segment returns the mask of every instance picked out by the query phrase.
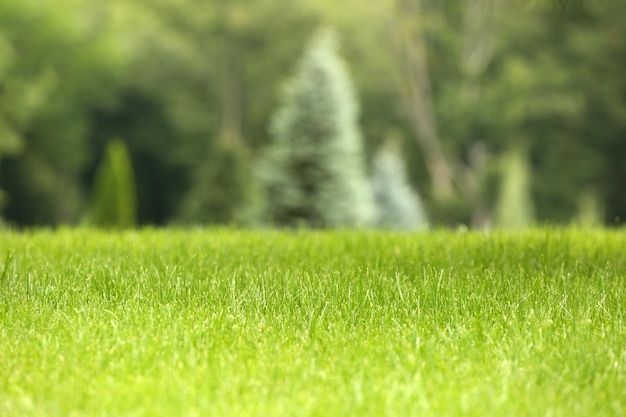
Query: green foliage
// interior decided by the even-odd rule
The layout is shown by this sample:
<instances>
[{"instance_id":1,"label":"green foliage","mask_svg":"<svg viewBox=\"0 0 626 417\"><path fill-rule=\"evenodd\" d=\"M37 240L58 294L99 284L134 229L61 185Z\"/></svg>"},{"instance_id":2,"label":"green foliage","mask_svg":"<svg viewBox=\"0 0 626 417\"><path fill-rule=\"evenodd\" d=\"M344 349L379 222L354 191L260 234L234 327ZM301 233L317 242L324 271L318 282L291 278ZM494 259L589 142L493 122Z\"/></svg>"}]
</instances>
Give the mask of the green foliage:
<instances>
[{"instance_id":1,"label":"green foliage","mask_svg":"<svg viewBox=\"0 0 626 417\"><path fill-rule=\"evenodd\" d=\"M372 207L371 196L363 168L361 136L357 120L357 104L348 73L338 55L338 45L334 34L328 30L322 30L315 35L301 62L296 76L286 87L281 107L272 118L273 141L261 166L261 179L265 192L267 217L271 223L290 226L303 225L314 227L352 227L366 225L371 221Z\"/></svg>"},{"instance_id":2,"label":"green foliage","mask_svg":"<svg viewBox=\"0 0 626 417\"><path fill-rule=\"evenodd\" d=\"M155 100L153 96L143 91L131 89L119 92L118 99L114 105L96 112L92 116L92 129L89 136L90 154L88 166L82 179L85 189L90 188L100 159L111 137L123 137L133 163L137 193L137 220L139 224L166 225L176 214L184 194L190 186L192 165L192 161L180 157L180 148L185 146L179 132L167 114L165 103Z\"/></svg>"},{"instance_id":3,"label":"green foliage","mask_svg":"<svg viewBox=\"0 0 626 417\"><path fill-rule=\"evenodd\" d=\"M442 2L290 0L206 0L93 1L77 0L1 0L0 5L0 189L4 190L4 217L16 226L76 224L88 203L85 193L91 183L103 149L110 137L124 137L134 163L138 195L138 223L165 225L185 210L182 196L207 188L195 185L206 162L207 137L216 142L225 126L237 131L252 162L271 141L273 129L268 129L284 69L294 66L307 36L319 25L337 27L342 36L342 55L353 70L351 79L359 96L363 153L369 161L390 126L403 132L409 140L403 155L413 187L420 189L433 224L451 226L461 223L480 227L493 205L488 175L493 160L505 150L521 145L527 146L533 167L532 191L537 221L564 224L577 216L580 189L595 191L607 225L619 224L626 219L626 166L623 162L626 154L626 60L614 58L626 55L625 2L620 0L488 2L457 0ZM455 177L451 199L435 199L430 162L414 123L418 114L434 123L421 132L435 132ZM419 106L426 96L432 96L431 106ZM474 158L476 148L484 149L484 158Z\"/></svg>"},{"instance_id":4,"label":"green foliage","mask_svg":"<svg viewBox=\"0 0 626 417\"><path fill-rule=\"evenodd\" d=\"M626 91L623 77L617 76L626 69L623 60L613 60L610 56L623 53L626 44L618 39L624 39L624 26L615 19L626 11L626 3L617 1L601 2L571 2L562 12L540 5L526 12L521 20L509 8L503 17L507 20L499 53L501 57L492 68L495 82L487 96L487 101L499 96L499 114L506 115L497 122L501 129L506 129L502 137L514 136L516 141L527 142L533 162L533 190L538 221L567 222L576 215L580 189L599 189L602 200L606 201L607 218L620 211L618 202L623 194L613 181L621 177L616 155L623 155L623 141L618 139L625 130L626 101L614 93ZM605 74L604 82L597 83L597 74ZM539 21L550 23L538 26ZM507 45L518 45L514 50Z\"/></svg>"},{"instance_id":5,"label":"green foliage","mask_svg":"<svg viewBox=\"0 0 626 417\"><path fill-rule=\"evenodd\" d=\"M0 158L10 152L0 167L0 186L8 193L7 219L23 225L77 223L83 203L80 187L80 176L86 162L86 139L89 128L90 111L97 106L105 106L111 101L122 66L123 56L116 43L112 41L97 18L98 9L72 0L60 0L56 2L43 2L36 0L5 0L0 7Z\"/></svg>"},{"instance_id":6,"label":"green foliage","mask_svg":"<svg viewBox=\"0 0 626 417\"><path fill-rule=\"evenodd\" d=\"M502 158L502 177L499 195L495 211L495 218L494 227L502 229L521 229L530 227L533 223L534 219L534 211L531 193L531 171L526 152L518 148L511 151Z\"/></svg>"},{"instance_id":7,"label":"green foliage","mask_svg":"<svg viewBox=\"0 0 626 417\"><path fill-rule=\"evenodd\" d=\"M125 143L120 140L113 140L107 146L105 155L96 174L90 210L87 220L89 224L107 228L127 228L136 225L136 193L134 176L132 166Z\"/></svg>"},{"instance_id":8,"label":"green foliage","mask_svg":"<svg viewBox=\"0 0 626 417\"><path fill-rule=\"evenodd\" d=\"M602 227L604 221L604 214L596 193L589 191L579 193L578 206L577 215L573 223L581 227L592 228Z\"/></svg>"},{"instance_id":9,"label":"green foliage","mask_svg":"<svg viewBox=\"0 0 626 417\"><path fill-rule=\"evenodd\" d=\"M250 184L249 157L246 151L241 145L235 144L228 146L217 146L200 166L196 174L195 181L182 202L178 220L185 224L229 224L245 222L247 220L242 218L242 211L248 202Z\"/></svg>"},{"instance_id":10,"label":"green foliage","mask_svg":"<svg viewBox=\"0 0 626 417\"><path fill-rule=\"evenodd\" d=\"M519 233L438 232L418 234L349 231L249 232L220 229L187 231L154 229L113 233L96 230L67 230L0 233L0 414L4 417L41 416L273 416L379 417L384 416L529 416L614 417L626 409L624 351L626 336L626 280L626 231L574 230L537 230Z\"/></svg>"},{"instance_id":11,"label":"green foliage","mask_svg":"<svg viewBox=\"0 0 626 417\"><path fill-rule=\"evenodd\" d=\"M411 187L406 176L405 165L400 152L399 143L389 141L380 149L374 158L371 177L372 187L376 209L376 219L374 223L377 227L402 230L419 230L428 228L428 221L420 197Z\"/></svg>"},{"instance_id":12,"label":"green foliage","mask_svg":"<svg viewBox=\"0 0 626 417\"><path fill-rule=\"evenodd\" d=\"M220 183L209 185L205 175L212 175L213 167L220 164L219 157L223 130L226 126L241 137L241 153L246 154L242 159L255 159L257 150L267 142L268 121L283 74L281 70L294 64L303 42L317 23L298 3L285 0L257 0L252 3L242 0L198 2L194 0L183 0L176 4L166 0L131 2L124 0L113 0L105 8L111 11L111 25L120 42L130 50L124 87L119 93L119 103L99 113L92 130L95 155L110 137L125 137L135 165L139 202L139 223L162 225L183 220L209 222L230 218L230 215L206 215L196 216L191 206L201 206L199 196L211 188L213 196L232 194ZM240 183L243 179L232 178L223 183ZM233 203L213 201L217 205L227 206ZM267 30L267 23L272 21L272 30Z\"/></svg>"}]
</instances>

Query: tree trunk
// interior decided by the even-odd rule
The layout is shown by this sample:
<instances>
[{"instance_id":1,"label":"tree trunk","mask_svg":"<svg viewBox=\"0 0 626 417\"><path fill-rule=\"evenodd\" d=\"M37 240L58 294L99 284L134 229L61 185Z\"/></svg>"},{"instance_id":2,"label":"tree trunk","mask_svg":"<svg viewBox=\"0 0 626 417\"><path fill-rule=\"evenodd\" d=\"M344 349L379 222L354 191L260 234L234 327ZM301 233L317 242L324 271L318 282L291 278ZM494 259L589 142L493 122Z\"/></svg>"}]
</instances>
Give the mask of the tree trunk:
<instances>
[{"instance_id":1,"label":"tree trunk","mask_svg":"<svg viewBox=\"0 0 626 417\"><path fill-rule=\"evenodd\" d=\"M425 162L431 179L431 189L433 196L437 199L446 199L454 196L453 173L451 165L444 154L438 132L432 94L431 81L429 75L427 57L422 24L422 9L420 0L398 0L396 4L396 13L392 28L396 53L400 61L404 73L400 78L400 92L403 104L425 158Z\"/></svg>"},{"instance_id":2,"label":"tree trunk","mask_svg":"<svg viewBox=\"0 0 626 417\"><path fill-rule=\"evenodd\" d=\"M231 32L228 9L229 6L227 1L222 1L220 12L222 18L221 39L221 66L220 70L221 94L221 124L219 136L220 145L225 148L232 148L241 145L241 74L238 45Z\"/></svg>"}]
</instances>

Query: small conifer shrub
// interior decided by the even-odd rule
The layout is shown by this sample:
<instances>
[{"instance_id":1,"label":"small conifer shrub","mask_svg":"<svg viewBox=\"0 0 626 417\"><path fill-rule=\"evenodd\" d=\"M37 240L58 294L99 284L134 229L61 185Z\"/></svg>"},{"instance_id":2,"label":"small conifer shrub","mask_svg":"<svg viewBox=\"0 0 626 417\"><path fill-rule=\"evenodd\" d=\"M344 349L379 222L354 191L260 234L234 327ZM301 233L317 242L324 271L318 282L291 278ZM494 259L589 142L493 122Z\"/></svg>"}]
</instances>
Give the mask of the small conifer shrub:
<instances>
[{"instance_id":1,"label":"small conifer shrub","mask_svg":"<svg viewBox=\"0 0 626 417\"><path fill-rule=\"evenodd\" d=\"M397 143L389 141L377 152L373 162L371 182L376 208L375 226L379 228L402 230L422 230L428 228L428 223L422 203L419 196L410 185L406 173L405 165Z\"/></svg>"},{"instance_id":2,"label":"small conifer shrub","mask_svg":"<svg viewBox=\"0 0 626 417\"><path fill-rule=\"evenodd\" d=\"M116 228L126 228L135 226L137 213L135 181L131 162L126 145L120 140L112 140L107 146L103 160L97 170L89 213L87 219L88 223L101 227Z\"/></svg>"},{"instance_id":3,"label":"small conifer shrub","mask_svg":"<svg viewBox=\"0 0 626 417\"><path fill-rule=\"evenodd\" d=\"M534 223L534 207L531 192L531 169L529 165L528 156L526 151L522 149L513 149L503 157L502 164L502 177L499 195L495 211L495 227L501 229L521 229L529 227Z\"/></svg>"}]
</instances>

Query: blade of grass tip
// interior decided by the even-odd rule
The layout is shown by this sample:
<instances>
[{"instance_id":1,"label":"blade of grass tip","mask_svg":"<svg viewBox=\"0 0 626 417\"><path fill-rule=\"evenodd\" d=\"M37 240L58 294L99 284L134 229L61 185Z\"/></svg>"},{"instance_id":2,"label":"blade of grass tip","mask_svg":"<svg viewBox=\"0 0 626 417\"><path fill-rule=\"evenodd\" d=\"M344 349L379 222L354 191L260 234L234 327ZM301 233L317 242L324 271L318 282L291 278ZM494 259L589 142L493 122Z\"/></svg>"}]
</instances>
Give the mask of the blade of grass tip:
<instances>
[{"instance_id":1,"label":"blade of grass tip","mask_svg":"<svg viewBox=\"0 0 626 417\"><path fill-rule=\"evenodd\" d=\"M400 275L401 274L397 273L395 275L395 282L396 286L401 302L406 305L407 304L402 290L402 286L400 280Z\"/></svg>"},{"instance_id":2,"label":"blade of grass tip","mask_svg":"<svg viewBox=\"0 0 626 417\"><path fill-rule=\"evenodd\" d=\"M8 252L4 264L3 272L0 276L0 282L3 283L8 280L6 278L7 276L8 270L13 258L13 254L12 252Z\"/></svg>"},{"instance_id":3,"label":"blade of grass tip","mask_svg":"<svg viewBox=\"0 0 626 417\"><path fill-rule=\"evenodd\" d=\"M319 308L312 310L310 316L309 320L308 337L309 342L311 341L315 333L316 328L319 320L321 320L324 316L328 307L329 303L327 302L322 306L321 304Z\"/></svg>"}]
</instances>

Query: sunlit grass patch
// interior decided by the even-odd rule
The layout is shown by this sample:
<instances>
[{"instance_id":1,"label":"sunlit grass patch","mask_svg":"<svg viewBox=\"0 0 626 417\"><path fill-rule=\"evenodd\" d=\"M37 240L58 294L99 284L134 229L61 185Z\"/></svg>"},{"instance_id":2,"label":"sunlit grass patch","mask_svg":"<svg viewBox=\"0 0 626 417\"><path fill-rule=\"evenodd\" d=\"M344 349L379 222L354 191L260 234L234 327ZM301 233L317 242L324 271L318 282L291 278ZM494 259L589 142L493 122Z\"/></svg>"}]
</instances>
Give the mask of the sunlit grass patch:
<instances>
[{"instance_id":1,"label":"sunlit grass patch","mask_svg":"<svg viewBox=\"0 0 626 417\"><path fill-rule=\"evenodd\" d=\"M360 232L266 232L222 230L148 230L115 234L89 230L3 234L0 246L0 416L131 415L276 415L333 416L552 415L556 416L623 415L626 408L626 332L625 309L626 233L619 231L540 230L518 234L494 234L438 232L407 234Z\"/></svg>"}]
</instances>

